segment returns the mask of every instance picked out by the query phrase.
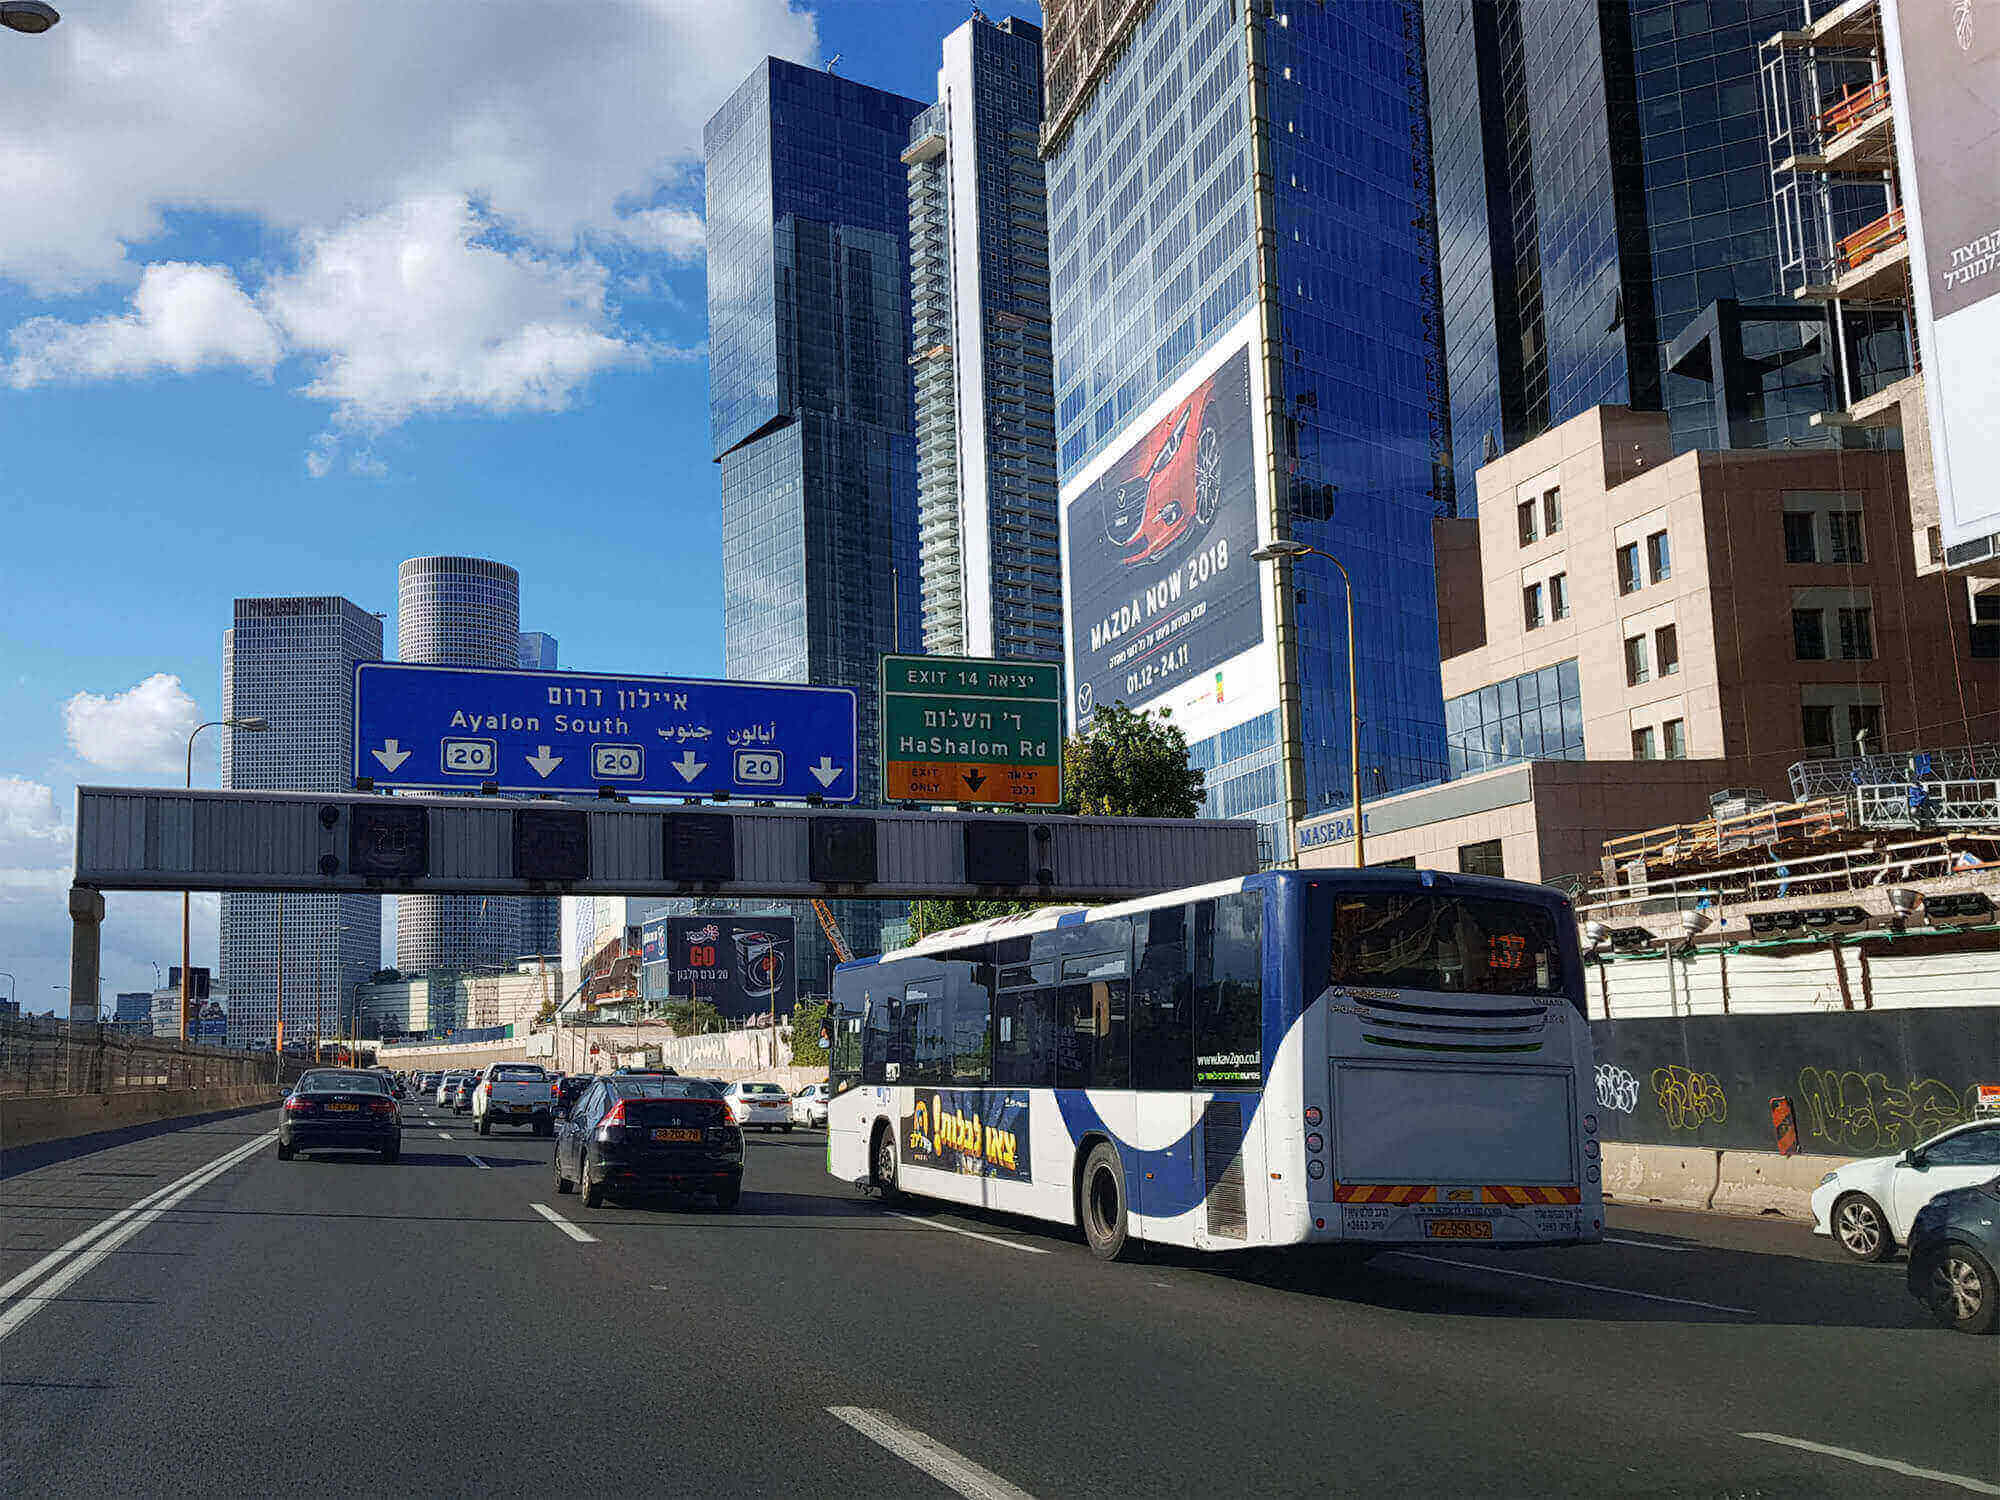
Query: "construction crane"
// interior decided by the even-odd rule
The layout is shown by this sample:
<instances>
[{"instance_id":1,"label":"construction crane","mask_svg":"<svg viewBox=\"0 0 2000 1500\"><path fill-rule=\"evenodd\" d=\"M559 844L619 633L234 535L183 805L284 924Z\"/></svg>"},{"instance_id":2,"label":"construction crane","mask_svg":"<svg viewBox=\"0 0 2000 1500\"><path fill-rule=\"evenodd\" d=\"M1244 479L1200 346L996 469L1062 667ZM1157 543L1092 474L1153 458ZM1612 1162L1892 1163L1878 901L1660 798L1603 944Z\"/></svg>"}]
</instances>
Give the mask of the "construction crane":
<instances>
[{"instance_id":1,"label":"construction crane","mask_svg":"<svg viewBox=\"0 0 2000 1500\"><path fill-rule=\"evenodd\" d=\"M852 962L853 954L827 903L820 898L810 898L810 904L823 932L841 963Z\"/></svg>"}]
</instances>

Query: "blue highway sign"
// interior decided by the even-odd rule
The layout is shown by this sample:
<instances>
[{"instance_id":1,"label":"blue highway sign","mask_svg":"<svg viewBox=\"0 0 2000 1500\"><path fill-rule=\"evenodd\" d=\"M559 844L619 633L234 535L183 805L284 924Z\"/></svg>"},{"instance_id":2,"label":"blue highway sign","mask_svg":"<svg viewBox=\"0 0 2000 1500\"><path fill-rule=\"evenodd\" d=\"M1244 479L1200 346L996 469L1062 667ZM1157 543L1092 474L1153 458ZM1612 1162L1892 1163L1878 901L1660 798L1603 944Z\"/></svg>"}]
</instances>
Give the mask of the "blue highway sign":
<instances>
[{"instance_id":1,"label":"blue highway sign","mask_svg":"<svg viewBox=\"0 0 2000 1500\"><path fill-rule=\"evenodd\" d=\"M384 788L477 791L487 784L506 792L593 793L606 786L630 794L733 795L760 799L853 801L856 790L856 695L851 689L554 671L511 671L364 661L355 670L354 776Z\"/></svg>"}]
</instances>

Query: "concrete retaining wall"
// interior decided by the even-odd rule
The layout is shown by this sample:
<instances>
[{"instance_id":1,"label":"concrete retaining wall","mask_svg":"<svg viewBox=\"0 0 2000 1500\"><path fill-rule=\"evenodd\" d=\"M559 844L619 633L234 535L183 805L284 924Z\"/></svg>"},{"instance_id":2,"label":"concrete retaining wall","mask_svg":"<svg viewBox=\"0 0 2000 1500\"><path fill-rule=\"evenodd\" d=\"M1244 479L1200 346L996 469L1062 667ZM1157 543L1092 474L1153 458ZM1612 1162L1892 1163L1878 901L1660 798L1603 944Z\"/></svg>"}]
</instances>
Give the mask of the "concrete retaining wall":
<instances>
[{"instance_id":1,"label":"concrete retaining wall","mask_svg":"<svg viewBox=\"0 0 2000 1500\"><path fill-rule=\"evenodd\" d=\"M1605 1143L1602 1176L1606 1199L1619 1202L1664 1204L1677 1207L1751 1214L1774 1213L1798 1219L1810 1219L1810 1195L1825 1173L1843 1164L1849 1158L1821 1155L1782 1156L1773 1153Z\"/></svg>"},{"instance_id":2,"label":"concrete retaining wall","mask_svg":"<svg viewBox=\"0 0 2000 1500\"><path fill-rule=\"evenodd\" d=\"M277 1102L283 1095L277 1084L237 1085L192 1089L134 1090L109 1094L0 1096L0 1148L21 1146L162 1120Z\"/></svg>"}]
</instances>

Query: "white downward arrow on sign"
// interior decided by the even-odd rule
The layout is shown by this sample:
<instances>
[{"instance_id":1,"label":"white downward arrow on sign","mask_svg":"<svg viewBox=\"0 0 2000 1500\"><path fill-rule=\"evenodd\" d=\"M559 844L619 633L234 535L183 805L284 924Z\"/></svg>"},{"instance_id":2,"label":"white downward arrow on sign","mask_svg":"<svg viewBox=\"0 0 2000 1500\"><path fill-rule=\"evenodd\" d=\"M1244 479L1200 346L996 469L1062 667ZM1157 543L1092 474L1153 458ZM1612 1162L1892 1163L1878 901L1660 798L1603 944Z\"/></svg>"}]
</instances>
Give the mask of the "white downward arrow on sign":
<instances>
[{"instance_id":1,"label":"white downward arrow on sign","mask_svg":"<svg viewBox=\"0 0 2000 1500\"><path fill-rule=\"evenodd\" d=\"M818 763L807 768L824 788L828 787L843 774L844 768L834 764L828 756L823 754Z\"/></svg>"},{"instance_id":2,"label":"white downward arrow on sign","mask_svg":"<svg viewBox=\"0 0 2000 1500\"><path fill-rule=\"evenodd\" d=\"M399 741L393 737L385 740L383 748L371 752L387 772L393 773L413 753L399 749Z\"/></svg>"},{"instance_id":3,"label":"white downward arrow on sign","mask_svg":"<svg viewBox=\"0 0 2000 1500\"><path fill-rule=\"evenodd\" d=\"M545 780L563 761L563 756L551 756L549 745L540 745L537 755L526 757L527 763Z\"/></svg>"},{"instance_id":4,"label":"white downward arrow on sign","mask_svg":"<svg viewBox=\"0 0 2000 1500\"><path fill-rule=\"evenodd\" d=\"M690 782L706 768L707 763L696 760L692 750L684 750L682 757L678 760L670 763L683 776L684 780Z\"/></svg>"}]
</instances>

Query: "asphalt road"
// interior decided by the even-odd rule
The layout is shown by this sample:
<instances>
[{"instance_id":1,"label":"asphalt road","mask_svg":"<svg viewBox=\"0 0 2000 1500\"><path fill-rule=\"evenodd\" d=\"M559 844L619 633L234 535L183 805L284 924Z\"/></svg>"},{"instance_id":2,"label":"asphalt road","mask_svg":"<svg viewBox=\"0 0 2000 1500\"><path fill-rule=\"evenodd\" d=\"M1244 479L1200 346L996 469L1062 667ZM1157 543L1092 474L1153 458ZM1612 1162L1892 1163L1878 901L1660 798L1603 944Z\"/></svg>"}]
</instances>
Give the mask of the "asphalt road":
<instances>
[{"instance_id":1,"label":"asphalt road","mask_svg":"<svg viewBox=\"0 0 2000 1500\"><path fill-rule=\"evenodd\" d=\"M407 1105L401 1163L335 1155L277 1162L269 1110L141 1135L87 1154L46 1150L0 1157L0 1494L544 1494L607 1489L665 1495L1377 1495L1808 1496L2000 1494L2000 1343L1938 1330L1904 1292L1902 1265L1856 1266L1794 1224L1613 1208L1610 1244L1567 1252L1391 1254L1344 1273L1320 1256L1168 1256L1107 1267L1068 1234L1002 1216L921 1208L895 1215L825 1176L821 1132L751 1137L744 1201L736 1213L612 1205L593 1211L553 1192L549 1142L514 1133L479 1139L464 1121ZM52 1261L51 1252L106 1223L97 1238Z\"/></svg>"}]
</instances>

